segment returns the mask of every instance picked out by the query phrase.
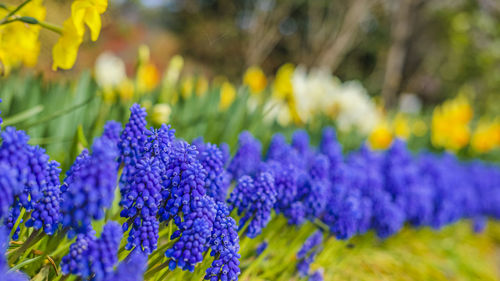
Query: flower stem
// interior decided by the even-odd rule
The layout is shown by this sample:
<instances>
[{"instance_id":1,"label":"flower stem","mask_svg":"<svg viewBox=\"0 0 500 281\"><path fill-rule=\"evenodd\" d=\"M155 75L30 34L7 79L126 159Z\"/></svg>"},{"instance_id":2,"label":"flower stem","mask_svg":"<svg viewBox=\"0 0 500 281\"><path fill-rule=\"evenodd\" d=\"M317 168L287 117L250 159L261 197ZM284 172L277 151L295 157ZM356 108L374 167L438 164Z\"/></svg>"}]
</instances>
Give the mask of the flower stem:
<instances>
[{"instance_id":1,"label":"flower stem","mask_svg":"<svg viewBox=\"0 0 500 281\"><path fill-rule=\"evenodd\" d=\"M18 6L13 10L8 13L0 22L0 25L4 24L8 22L10 17L16 13L20 10L27 4L32 0L26 0Z\"/></svg>"},{"instance_id":2,"label":"flower stem","mask_svg":"<svg viewBox=\"0 0 500 281\"><path fill-rule=\"evenodd\" d=\"M38 24L42 27L49 30L59 34L62 35L62 28L60 26L50 23L43 21L38 21Z\"/></svg>"}]
</instances>

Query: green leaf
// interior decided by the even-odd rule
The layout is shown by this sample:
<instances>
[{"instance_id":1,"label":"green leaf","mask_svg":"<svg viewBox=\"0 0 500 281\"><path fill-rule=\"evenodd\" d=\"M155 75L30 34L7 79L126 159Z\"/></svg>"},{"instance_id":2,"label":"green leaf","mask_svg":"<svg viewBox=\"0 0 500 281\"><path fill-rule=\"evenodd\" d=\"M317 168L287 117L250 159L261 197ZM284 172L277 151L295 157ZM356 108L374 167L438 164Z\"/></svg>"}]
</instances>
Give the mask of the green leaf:
<instances>
[{"instance_id":1,"label":"green leaf","mask_svg":"<svg viewBox=\"0 0 500 281\"><path fill-rule=\"evenodd\" d=\"M50 265L46 265L48 266L43 267L38 274L34 276L31 280L32 281L48 281L49 279L50 269Z\"/></svg>"},{"instance_id":2,"label":"green leaf","mask_svg":"<svg viewBox=\"0 0 500 281\"><path fill-rule=\"evenodd\" d=\"M77 132L77 136L78 144L86 148L89 146L88 142L85 136L85 134L82 126L81 123L78 127Z\"/></svg>"},{"instance_id":3,"label":"green leaf","mask_svg":"<svg viewBox=\"0 0 500 281\"><path fill-rule=\"evenodd\" d=\"M38 105L26 110L12 116L8 117L4 119L3 126L10 126L16 124L17 124L37 115L41 112L42 112L44 108L42 105Z\"/></svg>"}]
</instances>

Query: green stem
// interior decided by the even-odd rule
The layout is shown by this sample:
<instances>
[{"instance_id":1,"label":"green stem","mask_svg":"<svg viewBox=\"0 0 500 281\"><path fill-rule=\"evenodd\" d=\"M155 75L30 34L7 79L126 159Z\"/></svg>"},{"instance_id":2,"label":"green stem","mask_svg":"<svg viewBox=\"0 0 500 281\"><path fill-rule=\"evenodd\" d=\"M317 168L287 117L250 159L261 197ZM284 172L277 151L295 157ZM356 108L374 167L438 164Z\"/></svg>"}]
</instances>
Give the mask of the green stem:
<instances>
[{"instance_id":1,"label":"green stem","mask_svg":"<svg viewBox=\"0 0 500 281\"><path fill-rule=\"evenodd\" d=\"M50 23L43 21L38 21L38 24L42 27L49 30L59 34L62 35L62 28L60 26Z\"/></svg>"},{"instance_id":2,"label":"green stem","mask_svg":"<svg viewBox=\"0 0 500 281\"><path fill-rule=\"evenodd\" d=\"M26 0L18 6L13 10L6 15L0 22L0 25L5 24L11 16L18 12L20 10L27 4L32 0Z\"/></svg>"},{"instance_id":3,"label":"green stem","mask_svg":"<svg viewBox=\"0 0 500 281\"><path fill-rule=\"evenodd\" d=\"M14 234L16 231L16 230L21 222L22 219L25 213L25 209L23 208L22 207L20 214L17 219L15 224L10 233L10 234L9 238L10 237L12 238Z\"/></svg>"}]
</instances>

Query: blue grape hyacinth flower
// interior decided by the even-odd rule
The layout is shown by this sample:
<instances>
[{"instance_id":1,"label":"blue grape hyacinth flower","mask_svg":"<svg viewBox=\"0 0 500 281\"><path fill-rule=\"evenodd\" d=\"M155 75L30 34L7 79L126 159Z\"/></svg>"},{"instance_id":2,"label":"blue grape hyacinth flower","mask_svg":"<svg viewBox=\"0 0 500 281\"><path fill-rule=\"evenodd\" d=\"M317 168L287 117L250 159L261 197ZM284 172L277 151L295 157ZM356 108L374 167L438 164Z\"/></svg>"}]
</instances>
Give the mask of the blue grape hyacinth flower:
<instances>
[{"instance_id":1,"label":"blue grape hyacinth flower","mask_svg":"<svg viewBox=\"0 0 500 281\"><path fill-rule=\"evenodd\" d=\"M240 178L228 201L232 206L233 208L237 209L238 215L243 215L239 223L239 229L242 229L247 222L248 224L246 235L251 238L258 236L267 225L270 219L272 209L276 201L276 197L277 195L272 174L268 172L260 172L254 181L250 176L244 176Z\"/></svg>"},{"instance_id":2,"label":"blue grape hyacinth flower","mask_svg":"<svg viewBox=\"0 0 500 281\"><path fill-rule=\"evenodd\" d=\"M254 138L250 132L244 131L239 135L238 142L238 149L236 153L230 162L227 171L231 173L234 179L236 179L244 175L248 175L252 176L258 172L261 160L262 149L262 145L258 140Z\"/></svg>"},{"instance_id":3,"label":"blue grape hyacinth flower","mask_svg":"<svg viewBox=\"0 0 500 281\"><path fill-rule=\"evenodd\" d=\"M72 229L69 233L72 236L77 233L86 233L89 229L90 224L92 219L98 220L104 217L104 209L110 207L113 200L118 170L116 159L117 155L117 151L111 142L105 138L99 138L94 141L91 155L76 172L70 176L71 181L62 196L63 198L61 205L62 221L63 226Z\"/></svg>"}]
</instances>

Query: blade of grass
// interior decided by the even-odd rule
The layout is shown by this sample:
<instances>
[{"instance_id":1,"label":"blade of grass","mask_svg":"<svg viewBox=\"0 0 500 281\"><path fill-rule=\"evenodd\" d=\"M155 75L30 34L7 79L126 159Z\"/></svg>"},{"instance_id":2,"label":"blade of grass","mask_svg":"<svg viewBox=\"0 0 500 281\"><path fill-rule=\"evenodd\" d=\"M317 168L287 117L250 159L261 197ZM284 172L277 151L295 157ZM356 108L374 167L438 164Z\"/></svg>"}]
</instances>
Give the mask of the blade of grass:
<instances>
[{"instance_id":1,"label":"blade of grass","mask_svg":"<svg viewBox=\"0 0 500 281\"><path fill-rule=\"evenodd\" d=\"M26 129L43 124L47 122L62 116L80 108L88 104L92 101L94 97L91 97L83 102L75 105L66 109L60 110L46 117L34 122L28 124L22 127L22 129Z\"/></svg>"},{"instance_id":2,"label":"blade of grass","mask_svg":"<svg viewBox=\"0 0 500 281\"><path fill-rule=\"evenodd\" d=\"M26 110L12 116L8 117L4 119L3 126L12 126L12 125L20 123L28 119L37 115L41 112L42 112L44 108L42 105L38 105Z\"/></svg>"}]
</instances>

